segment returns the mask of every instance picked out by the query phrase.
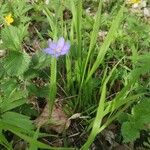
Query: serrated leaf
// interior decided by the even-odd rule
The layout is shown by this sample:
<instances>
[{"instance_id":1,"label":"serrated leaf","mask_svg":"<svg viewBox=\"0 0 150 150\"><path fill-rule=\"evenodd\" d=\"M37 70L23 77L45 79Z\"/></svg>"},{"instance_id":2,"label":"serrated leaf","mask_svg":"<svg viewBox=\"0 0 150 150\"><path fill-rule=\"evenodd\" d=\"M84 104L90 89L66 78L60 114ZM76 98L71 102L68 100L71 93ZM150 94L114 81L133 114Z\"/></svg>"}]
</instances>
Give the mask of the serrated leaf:
<instances>
[{"instance_id":1,"label":"serrated leaf","mask_svg":"<svg viewBox=\"0 0 150 150\"><path fill-rule=\"evenodd\" d=\"M0 62L0 80L2 78L5 72L5 70L2 64L2 62Z\"/></svg>"},{"instance_id":2,"label":"serrated leaf","mask_svg":"<svg viewBox=\"0 0 150 150\"><path fill-rule=\"evenodd\" d=\"M6 71L8 74L9 75L14 76L18 76L23 75L23 74L27 69L29 65L30 61L30 58L28 54L24 52L25 53L20 53L15 51L11 51L7 57L6 58L4 62L4 67Z\"/></svg>"},{"instance_id":3,"label":"serrated leaf","mask_svg":"<svg viewBox=\"0 0 150 150\"><path fill-rule=\"evenodd\" d=\"M131 115L124 112L122 112L119 116L117 120L120 121L118 122L122 124L124 122L128 121L130 116Z\"/></svg>"},{"instance_id":4,"label":"serrated leaf","mask_svg":"<svg viewBox=\"0 0 150 150\"><path fill-rule=\"evenodd\" d=\"M21 112L21 114L23 114L27 116L37 117L39 114L39 112L35 109L30 106L32 105L26 104L22 105L19 109L16 109L17 113L18 111ZM22 111L20 111L20 110L21 110Z\"/></svg>"},{"instance_id":5,"label":"serrated leaf","mask_svg":"<svg viewBox=\"0 0 150 150\"><path fill-rule=\"evenodd\" d=\"M43 52L41 51L37 51L35 55L33 55L32 60L31 59L32 63L33 66L31 66L35 68L33 69L42 69L50 65L51 57L50 57Z\"/></svg>"},{"instance_id":6,"label":"serrated leaf","mask_svg":"<svg viewBox=\"0 0 150 150\"><path fill-rule=\"evenodd\" d=\"M134 118L138 118L138 121L140 118L143 122L147 123L145 122L150 122L150 100L148 99L144 100L143 99L140 103L133 107L132 112L132 113L134 117Z\"/></svg>"},{"instance_id":7,"label":"serrated leaf","mask_svg":"<svg viewBox=\"0 0 150 150\"><path fill-rule=\"evenodd\" d=\"M121 128L121 131L123 136L124 142L130 142L140 137L140 133L138 129L134 128L131 123L127 122L123 123L123 124Z\"/></svg>"},{"instance_id":8,"label":"serrated leaf","mask_svg":"<svg viewBox=\"0 0 150 150\"><path fill-rule=\"evenodd\" d=\"M140 135L140 130L146 129L143 127L148 123L150 123L150 101L149 99L145 99L143 100L132 108L132 113L128 119L128 121L124 122L122 126L121 131L123 136L124 142L128 142L133 141L139 137Z\"/></svg>"},{"instance_id":9,"label":"serrated leaf","mask_svg":"<svg viewBox=\"0 0 150 150\"><path fill-rule=\"evenodd\" d=\"M131 119L135 121L133 122L136 122L135 127L136 125L139 130L143 129L145 124L150 123L150 100L148 99L144 100L142 100L139 104L135 105L132 110L132 118L134 119Z\"/></svg>"},{"instance_id":10,"label":"serrated leaf","mask_svg":"<svg viewBox=\"0 0 150 150\"><path fill-rule=\"evenodd\" d=\"M3 43L3 47L7 49L13 51L11 50L16 51L21 51L22 47L22 43L24 38L27 34L27 26L21 25L19 27L11 26L7 27L2 30L1 35Z\"/></svg>"},{"instance_id":11,"label":"serrated leaf","mask_svg":"<svg viewBox=\"0 0 150 150\"><path fill-rule=\"evenodd\" d=\"M24 74L24 78L27 80L29 80L34 78L40 75L39 74L40 71L33 68L29 68Z\"/></svg>"},{"instance_id":12,"label":"serrated leaf","mask_svg":"<svg viewBox=\"0 0 150 150\"><path fill-rule=\"evenodd\" d=\"M31 84L28 86L28 90L30 95L34 95L38 97L48 97L49 96L50 88L49 90L49 85L42 87L38 87L33 84Z\"/></svg>"},{"instance_id":13,"label":"serrated leaf","mask_svg":"<svg viewBox=\"0 0 150 150\"><path fill-rule=\"evenodd\" d=\"M9 96L12 91L18 87L18 83L17 83L16 79L12 78L8 78L1 80L0 89L3 93L5 96Z\"/></svg>"}]
</instances>

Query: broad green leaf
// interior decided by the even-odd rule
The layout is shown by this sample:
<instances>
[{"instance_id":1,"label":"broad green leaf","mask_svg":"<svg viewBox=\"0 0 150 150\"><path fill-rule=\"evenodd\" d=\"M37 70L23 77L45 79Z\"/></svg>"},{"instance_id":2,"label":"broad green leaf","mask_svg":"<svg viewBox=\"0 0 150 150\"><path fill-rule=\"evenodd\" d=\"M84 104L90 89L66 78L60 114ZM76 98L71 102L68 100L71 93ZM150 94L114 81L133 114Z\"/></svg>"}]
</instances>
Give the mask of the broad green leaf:
<instances>
[{"instance_id":1,"label":"broad green leaf","mask_svg":"<svg viewBox=\"0 0 150 150\"><path fill-rule=\"evenodd\" d=\"M140 130L146 129L143 127L148 123L150 123L150 101L149 99L145 99L143 100L132 108L132 113L127 121L123 123L121 130L124 140L124 142L128 142L133 141L138 138L140 134Z\"/></svg>"},{"instance_id":2,"label":"broad green leaf","mask_svg":"<svg viewBox=\"0 0 150 150\"><path fill-rule=\"evenodd\" d=\"M130 115L124 112L122 112L117 119L119 122L121 124L129 120Z\"/></svg>"},{"instance_id":3,"label":"broad green leaf","mask_svg":"<svg viewBox=\"0 0 150 150\"><path fill-rule=\"evenodd\" d=\"M38 87L33 84L30 84L28 87L29 93L30 95L34 95L38 97L47 97L48 98L50 91L49 85L47 86L42 87Z\"/></svg>"},{"instance_id":4,"label":"broad green leaf","mask_svg":"<svg viewBox=\"0 0 150 150\"><path fill-rule=\"evenodd\" d=\"M26 116L15 112L9 111L10 112L5 112L1 117L3 122L7 123L9 126L9 124L20 128L29 133L30 133L30 131L34 129L34 126L32 122L29 117Z\"/></svg>"},{"instance_id":5,"label":"broad green leaf","mask_svg":"<svg viewBox=\"0 0 150 150\"><path fill-rule=\"evenodd\" d=\"M24 52L25 53L15 52L17 51L13 51L9 53L4 62L4 67L6 71L9 74L7 75L15 76L19 76L23 75L23 74L27 69L29 65L30 61L30 58L28 54Z\"/></svg>"},{"instance_id":6,"label":"broad green leaf","mask_svg":"<svg viewBox=\"0 0 150 150\"><path fill-rule=\"evenodd\" d=\"M136 122L140 122L140 124L144 124L143 125L147 123L150 123L150 99L145 99L147 100L144 99L142 100L141 101L141 102L134 106L132 110L132 114L134 119L138 121Z\"/></svg>"},{"instance_id":7,"label":"broad green leaf","mask_svg":"<svg viewBox=\"0 0 150 150\"><path fill-rule=\"evenodd\" d=\"M2 28L1 37L3 42L3 46L4 48L9 50L12 51L12 50L15 51L21 51L22 49L22 43L24 38L27 34L27 26L21 25L19 27L11 26L7 27L3 29Z\"/></svg>"},{"instance_id":8,"label":"broad green leaf","mask_svg":"<svg viewBox=\"0 0 150 150\"><path fill-rule=\"evenodd\" d=\"M6 78L1 80L0 89L2 91L3 95L7 96L5 97L9 96L12 91L14 91L14 89L15 89L19 86L16 79L12 78Z\"/></svg>"},{"instance_id":9,"label":"broad green leaf","mask_svg":"<svg viewBox=\"0 0 150 150\"><path fill-rule=\"evenodd\" d=\"M2 64L2 62L0 62L0 79L4 76L5 70Z\"/></svg>"},{"instance_id":10,"label":"broad green leaf","mask_svg":"<svg viewBox=\"0 0 150 150\"><path fill-rule=\"evenodd\" d=\"M130 122L125 122L122 126L121 130L124 140L124 142L130 142L134 140L135 140L140 137L140 133L139 130L133 127L132 124L128 123Z\"/></svg>"},{"instance_id":11,"label":"broad green leaf","mask_svg":"<svg viewBox=\"0 0 150 150\"><path fill-rule=\"evenodd\" d=\"M4 127L2 128L11 132L24 140L29 143L31 143L39 148L43 150L45 149L46 150L76 150L73 148L64 148L66 147L62 148L52 147L46 144L36 140L32 137L22 133L19 127L16 127L12 125L10 125L0 120L0 128ZM34 135L36 134L35 132Z\"/></svg>"},{"instance_id":12,"label":"broad green leaf","mask_svg":"<svg viewBox=\"0 0 150 150\"><path fill-rule=\"evenodd\" d=\"M42 51L37 51L33 56L31 60L31 67L35 69L42 69L50 65L50 63L51 57L47 55Z\"/></svg>"},{"instance_id":13,"label":"broad green leaf","mask_svg":"<svg viewBox=\"0 0 150 150\"><path fill-rule=\"evenodd\" d=\"M22 105L26 103L27 101L25 97L26 97L26 95L25 91L18 90L20 91L14 90L10 95L6 96L3 97L2 100L0 107L0 109L2 113L15 108Z\"/></svg>"}]
</instances>

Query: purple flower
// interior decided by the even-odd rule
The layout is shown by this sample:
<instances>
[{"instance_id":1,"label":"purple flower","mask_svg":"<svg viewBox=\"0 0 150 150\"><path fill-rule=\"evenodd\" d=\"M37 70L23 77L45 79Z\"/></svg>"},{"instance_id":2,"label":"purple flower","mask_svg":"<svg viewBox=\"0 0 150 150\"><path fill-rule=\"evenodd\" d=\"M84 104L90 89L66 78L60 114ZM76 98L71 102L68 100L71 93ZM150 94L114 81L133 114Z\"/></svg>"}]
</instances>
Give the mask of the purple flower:
<instances>
[{"instance_id":1,"label":"purple flower","mask_svg":"<svg viewBox=\"0 0 150 150\"><path fill-rule=\"evenodd\" d=\"M67 41L66 43L65 40L62 36L58 41L53 41L49 40L48 43L48 48L46 48L45 47L44 52L51 55L52 56L57 58L58 57L62 55L63 55L67 54L70 48L70 43Z\"/></svg>"}]
</instances>

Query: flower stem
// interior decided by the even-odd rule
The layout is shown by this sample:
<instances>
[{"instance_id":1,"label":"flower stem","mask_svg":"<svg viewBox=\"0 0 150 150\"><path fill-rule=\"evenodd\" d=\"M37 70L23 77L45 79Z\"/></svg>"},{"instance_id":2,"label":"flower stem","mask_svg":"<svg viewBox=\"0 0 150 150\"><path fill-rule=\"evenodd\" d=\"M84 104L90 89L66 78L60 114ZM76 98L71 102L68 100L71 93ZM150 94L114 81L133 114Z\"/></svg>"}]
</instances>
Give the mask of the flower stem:
<instances>
[{"instance_id":1,"label":"flower stem","mask_svg":"<svg viewBox=\"0 0 150 150\"><path fill-rule=\"evenodd\" d=\"M56 82L57 72L57 61L55 57L51 57L51 61L50 72L50 87L49 102L49 115L51 118L51 115L55 101L56 94L57 90Z\"/></svg>"}]
</instances>

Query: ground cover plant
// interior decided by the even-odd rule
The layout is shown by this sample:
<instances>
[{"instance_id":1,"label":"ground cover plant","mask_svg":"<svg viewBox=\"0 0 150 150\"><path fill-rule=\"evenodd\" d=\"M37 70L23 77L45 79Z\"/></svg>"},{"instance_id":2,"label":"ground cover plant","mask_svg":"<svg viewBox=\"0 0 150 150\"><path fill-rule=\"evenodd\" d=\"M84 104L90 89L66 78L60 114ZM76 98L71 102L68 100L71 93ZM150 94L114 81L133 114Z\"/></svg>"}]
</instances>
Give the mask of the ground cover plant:
<instances>
[{"instance_id":1,"label":"ground cover plant","mask_svg":"<svg viewBox=\"0 0 150 150\"><path fill-rule=\"evenodd\" d=\"M2 0L0 3L0 108L0 149L5 150L29 150L60 149L65 150L70 149L79 149L83 150L94 149L150 149L150 86L150 52L150 2L145 0L74 0Z\"/></svg>"}]
</instances>

